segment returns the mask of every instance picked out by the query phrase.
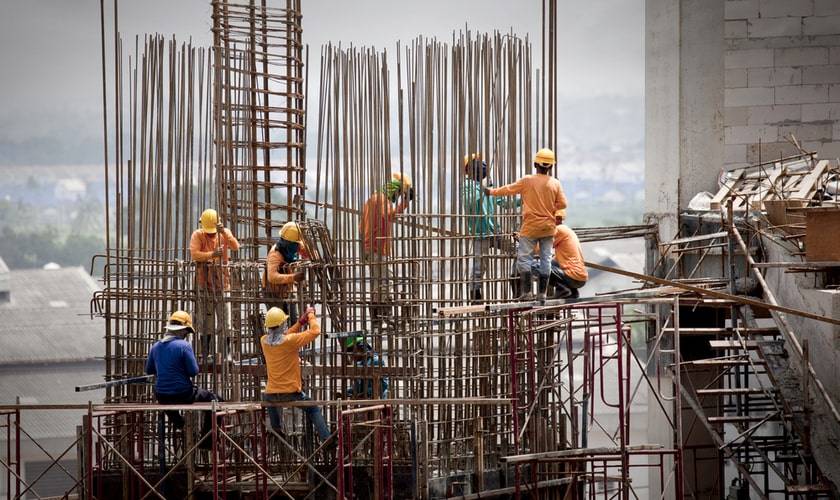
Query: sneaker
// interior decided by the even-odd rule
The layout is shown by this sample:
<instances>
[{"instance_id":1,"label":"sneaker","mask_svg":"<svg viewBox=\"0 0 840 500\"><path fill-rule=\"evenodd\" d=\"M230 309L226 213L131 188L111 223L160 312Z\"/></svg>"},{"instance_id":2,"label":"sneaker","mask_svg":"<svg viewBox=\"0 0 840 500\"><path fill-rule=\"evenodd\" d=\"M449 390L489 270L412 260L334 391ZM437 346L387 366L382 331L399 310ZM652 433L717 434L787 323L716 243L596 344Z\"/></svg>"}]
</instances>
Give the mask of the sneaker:
<instances>
[{"instance_id":1,"label":"sneaker","mask_svg":"<svg viewBox=\"0 0 840 500\"><path fill-rule=\"evenodd\" d=\"M523 302L534 301L535 297L533 293L531 292L527 292L517 297L517 301Z\"/></svg>"}]
</instances>

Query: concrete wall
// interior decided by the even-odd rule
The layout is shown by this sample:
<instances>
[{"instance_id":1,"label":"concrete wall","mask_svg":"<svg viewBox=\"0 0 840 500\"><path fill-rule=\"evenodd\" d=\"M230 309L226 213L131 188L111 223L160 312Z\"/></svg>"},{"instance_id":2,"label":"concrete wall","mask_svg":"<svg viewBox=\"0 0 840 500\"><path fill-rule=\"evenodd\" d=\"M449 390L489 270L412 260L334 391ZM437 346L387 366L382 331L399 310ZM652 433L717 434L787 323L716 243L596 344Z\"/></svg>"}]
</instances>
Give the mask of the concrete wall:
<instances>
[{"instance_id":1,"label":"concrete wall","mask_svg":"<svg viewBox=\"0 0 840 500\"><path fill-rule=\"evenodd\" d=\"M726 0L724 24L726 49L724 114L725 164L727 168L734 168L794 153L796 148L784 140L792 132L806 149L816 151L824 158L840 158L840 0Z\"/></svg>"}]
</instances>

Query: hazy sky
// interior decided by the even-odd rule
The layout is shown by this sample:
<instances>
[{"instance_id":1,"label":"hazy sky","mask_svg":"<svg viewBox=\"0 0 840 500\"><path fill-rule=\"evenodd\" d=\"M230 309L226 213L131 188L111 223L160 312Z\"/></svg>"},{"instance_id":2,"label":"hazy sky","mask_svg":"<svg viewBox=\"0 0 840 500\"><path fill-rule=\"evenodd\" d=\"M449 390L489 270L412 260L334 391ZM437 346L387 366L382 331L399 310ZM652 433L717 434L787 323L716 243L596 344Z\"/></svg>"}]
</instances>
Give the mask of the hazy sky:
<instances>
[{"instance_id":1,"label":"hazy sky","mask_svg":"<svg viewBox=\"0 0 840 500\"><path fill-rule=\"evenodd\" d=\"M57 130L75 129L90 135L101 125L101 86L99 0L1 0L0 9L0 141L21 141ZM394 49L396 40L408 41L418 34L449 40L453 29L465 26L482 31L512 29L520 35L530 35L538 52L541 17L541 0L353 0L303 0L303 37L313 54L318 54L319 46L329 40ZM580 2L560 1L559 30L560 93L566 99L604 95L642 97L644 84L644 0L593 0ZM120 29L126 39L145 33L175 34L182 41L191 37L197 44L210 44L210 0L119 0ZM106 28L110 42L113 30L113 0L106 0ZM113 53L113 46L109 43L106 50Z\"/></svg>"}]
</instances>

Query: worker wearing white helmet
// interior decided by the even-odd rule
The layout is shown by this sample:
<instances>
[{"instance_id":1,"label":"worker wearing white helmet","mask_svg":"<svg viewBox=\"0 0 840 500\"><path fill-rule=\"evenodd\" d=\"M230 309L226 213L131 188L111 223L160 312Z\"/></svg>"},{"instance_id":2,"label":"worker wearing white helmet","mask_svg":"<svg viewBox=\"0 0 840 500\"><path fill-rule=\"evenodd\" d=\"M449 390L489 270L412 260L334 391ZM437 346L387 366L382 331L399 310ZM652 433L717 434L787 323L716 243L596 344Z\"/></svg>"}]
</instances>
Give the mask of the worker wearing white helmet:
<instances>
[{"instance_id":1,"label":"worker wearing white helmet","mask_svg":"<svg viewBox=\"0 0 840 500\"><path fill-rule=\"evenodd\" d=\"M545 148L538 151L533 160L537 173L533 175L526 175L515 182L498 188L485 188L485 193L494 196L508 196L521 194L523 204L523 218L517 248L517 267L519 271L521 294L518 300L533 300L531 267L532 259L531 253L536 245L539 245L539 282L537 300L545 298L551 266L553 236L555 231L555 210L566 209L567 201L561 183L549 174L551 169L556 163L554 152Z\"/></svg>"},{"instance_id":2,"label":"worker wearing white helmet","mask_svg":"<svg viewBox=\"0 0 840 500\"><path fill-rule=\"evenodd\" d=\"M198 228L192 234L190 242L190 253L192 261L196 263L196 321L201 337L201 353L206 360L211 353L211 343L214 339L218 340L226 325L228 315L224 299L225 291L230 290L230 272L226 267L229 262L231 251L238 251L240 244L228 228L224 228L215 209L206 209L201 214ZM221 348L220 344L214 351L218 352Z\"/></svg>"}]
</instances>

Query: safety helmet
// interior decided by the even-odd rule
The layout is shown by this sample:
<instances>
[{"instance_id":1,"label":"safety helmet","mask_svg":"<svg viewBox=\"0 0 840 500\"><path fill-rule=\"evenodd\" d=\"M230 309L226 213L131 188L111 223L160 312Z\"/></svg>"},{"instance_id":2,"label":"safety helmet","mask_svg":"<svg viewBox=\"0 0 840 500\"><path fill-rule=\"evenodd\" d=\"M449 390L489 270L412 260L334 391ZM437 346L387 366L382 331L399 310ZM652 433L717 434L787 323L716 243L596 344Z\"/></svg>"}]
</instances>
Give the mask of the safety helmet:
<instances>
[{"instance_id":1,"label":"safety helmet","mask_svg":"<svg viewBox=\"0 0 840 500\"><path fill-rule=\"evenodd\" d=\"M543 148L538 151L534 157L533 162L539 164L548 165L552 166L556 164L555 154L551 149Z\"/></svg>"},{"instance_id":2,"label":"safety helmet","mask_svg":"<svg viewBox=\"0 0 840 500\"><path fill-rule=\"evenodd\" d=\"M280 236L282 239L296 243L301 243L301 232L299 227L296 222L288 222L284 224L280 231Z\"/></svg>"},{"instance_id":3,"label":"safety helmet","mask_svg":"<svg viewBox=\"0 0 840 500\"><path fill-rule=\"evenodd\" d=\"M193 333L195 332L190 314L183 310L179 310L172 313L166 326L166 330L174 332L179 332L183 330L188 330Z\"/></svg>"},{"instance_id":4,"label":"safety helmet","mask_svg":"<svg viewBox=\"0 0 840 500\"><path fill-rule=\"evenodd\" d=\"M364 337L360 335L352 335L354 336L349 336L344 339L344 345L346 349L349 349L355 346L355 345L364 341Z\"/></svg>"},{"instance_id":5,"label":"safety helmet","mask_svg":"<svg viewBox=\"0 0 840 500\"><path fill-rule=\"evenodd\" d=\"M408 174L397 172L393 172L391 175L392 180L399 182L401 185L401 192L408 192L412 187L412 183L411 179Z\"/></svg>"},{"instance_id":6,"label":"safety helmet","mask_svg":"<svg viewBox=\"0 0 840 500\"><path fill-rule=\"evenodd\" d=\"M555 218L558 217L566 218L566 210L564 209L559 209L555 211L554 216Z\"/></svg>"},{"instance_id":7,"label":"safety helmet","mask_svg":"<svg viewBox=\"0 0 840 500\"><path fill-rule=\"evenodd\" d=\"M280 308L276 307L271 307L267 312L265 316L265 321L264 326L268 329L277 327L285 323L288 317L287 313Z\"/></svg>"},{"instance_id":8,"label":"safety helmet","mask_svg":"<svg viewBox=\"0 0 840 500\"><path fill-rule=\"evenodd\" d=\"M463 159L463 167L466 167L465 168L470 164L472 160L481 160L482 158L480 153L474 153L470 155L465 155Z\"/></svg>"},{"instance_id":9,"label":"safety helmet","mask_svg":"<svg viewBox=\"0 0 840 500\"><path fill-rule=\"evenodd\" d=\"M211 234L215 234L217 231L216 226L218 223L218 215L215 209L207 209L202 212L200 219L200 223L202 230L206 233Z\"/></svg>"}]
</instances>

